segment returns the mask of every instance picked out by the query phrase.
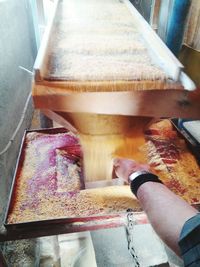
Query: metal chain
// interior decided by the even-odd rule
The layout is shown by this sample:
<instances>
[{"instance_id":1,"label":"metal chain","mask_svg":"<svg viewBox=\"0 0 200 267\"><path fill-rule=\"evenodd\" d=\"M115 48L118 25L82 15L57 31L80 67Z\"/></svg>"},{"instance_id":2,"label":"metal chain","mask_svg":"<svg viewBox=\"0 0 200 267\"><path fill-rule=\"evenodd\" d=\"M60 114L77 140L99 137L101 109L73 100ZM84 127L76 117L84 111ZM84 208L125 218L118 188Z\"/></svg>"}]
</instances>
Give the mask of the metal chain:
<instances>
[{"instance_id":1,"label":"metal chain","mask_svg":"<svg viewBox=\"0 0 200 267\"><path fill-rule=\"evenodd\" d=\"M134 226L136 223L136 221L134 217L134 213L133 212L128 210L127 217L127 235L128 245L128 249L130 253L134 260L135 267L140 267L140 264L133 245L134 245L133 240L134 240L133 238L133 234Z\"/></svg>"}]
</instances>

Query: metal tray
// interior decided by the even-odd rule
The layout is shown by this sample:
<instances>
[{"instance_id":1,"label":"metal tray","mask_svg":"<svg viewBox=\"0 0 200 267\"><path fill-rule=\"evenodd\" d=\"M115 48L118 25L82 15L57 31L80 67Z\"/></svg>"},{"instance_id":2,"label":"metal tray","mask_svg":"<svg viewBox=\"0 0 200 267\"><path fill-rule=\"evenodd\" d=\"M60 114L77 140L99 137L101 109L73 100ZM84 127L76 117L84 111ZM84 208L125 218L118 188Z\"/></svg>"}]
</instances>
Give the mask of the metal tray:
<instances>
[{"instance_id":1,"label":"metal tray","mask_svg":"<svg viewBox=\"0 0 200 267\"><path fill-rule=\"evenodd\" d=\"M53 225L51 224L57 225L68 224L79 223L86 224L86 229L88 230L93 229L104 228L109 225L115 227L119 226L123 223L121 221L128 215L125 210L123 214L115 213L117 214L99 215L95 215L84 217L71 217L67 218L65 217L61 218L61 217L53 219L37 220L20 223L8 223L8 216L13 204L15 197L15 188L17 181L18 174L21 168L24 157L25 141L27 133L35 132L40 133L53 134L62 133L66 133L69 131L64 128L50 128L46 129L26 130L23 137L17 161L13 180L8 201L7 207L4 219L4 225L7 229L12 230L27 228L33 229L39 227L43 227ZM111 220L115 222L111 224ZM140 215L140 212L137 213Z\"/></svg>"},{"instance_id":2,"label":"metal tray","mask_svg":"<svg viewBox=\"0 0 200 267\"><path fill-rule=\"evenodd\" d=\"M109 227L116 227L121 225L126 222L127 212L114 214L102 215L95 215L84 217L57 218L53 219L42 220L25 222L21 223L14 223L10 224L7 220L8 218L9 212L12 207L15 195L15 187L18 173L22 164L24 157L25 139L27 133L34 132L53 134L60 133L69 132L64 128L51 128L49 129L43 129L27 131L24 134L21 145L19 155L17 162L13 180L9 197L8 203L4 220L4 226L9 230L31 229L32 231L38 229L39 226L42 229L47 226L50 227L50 225L61 226L68 224L75 224L76 231L78 231L77 228L87 230L99 229ZM196 147L192 146L189 140L184 136L180 130L177 125L177 120L173 119L175 120L171 120L180 137L185 139L191 152L196 156L197 160L200 159L200 152L196 150ZM146 216L144 220L144 212L135 212L137 218L139 223L147 223ZM199 209L200 207L200 203L195 203L192 205ZM73 226L72 229L73 232Z\"/></svg>"}]
</instances>

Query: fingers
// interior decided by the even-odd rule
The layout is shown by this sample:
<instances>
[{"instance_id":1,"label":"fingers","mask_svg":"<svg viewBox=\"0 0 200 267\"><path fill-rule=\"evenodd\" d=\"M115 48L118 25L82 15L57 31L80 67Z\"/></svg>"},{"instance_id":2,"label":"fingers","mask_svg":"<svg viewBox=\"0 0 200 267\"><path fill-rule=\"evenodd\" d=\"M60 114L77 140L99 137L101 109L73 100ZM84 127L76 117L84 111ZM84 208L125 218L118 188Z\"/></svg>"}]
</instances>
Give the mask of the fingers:
<instances>
[{"instance_id":1,"label":"fingers","mask_svg":"<svg viewBox=\"0 0 200 267\"><path fill-rule=\"evenodd\" d=\"M118 177L123 179L127 181L130 173L131 173L133 169L134 170L136 164L135 161L123 158L115 158L113 161L114 169L115 173L117 176Z\"/></svg>"},{"instance_id":2,"label":"fingers","mask_svg":"<svg viewBox=\"0 0 200 267\"><path fill-rule=\"evenodd\" d=\"M127 178L128 180L129 175L134 172L139 171L149 171L150 168L148 164L141 164L136 162L136 161L128 159L122 158L115 158L113 161L114 170L117 176L126 180Z\"/></svg>"},{"instance_id":3,"label":"fingers","mask_svg":"<svg viewBox=\"0 0 200 267\"><path fill-rule=\"evenodd\" d=\"M119 167L120 165L120 167L124 166L125 167L129 167L129 166L145 170L147 170L151 167L147 164L142 164L137 162L133 160L122 158L115 158L114 160L113 158L113 163L114 167Z\"/></svg>"},{"instance_id":4,"label":"fingers","mask_svg":"<svg viewBox=\"0 0 200 267\"><path fill-rule=\"evenodd\" d=\"M122 166L126 166L138 164L133 160L128 159L124 158L116 158L113 160L113 164L115 167Z\"/></svg>"}]
</instances>

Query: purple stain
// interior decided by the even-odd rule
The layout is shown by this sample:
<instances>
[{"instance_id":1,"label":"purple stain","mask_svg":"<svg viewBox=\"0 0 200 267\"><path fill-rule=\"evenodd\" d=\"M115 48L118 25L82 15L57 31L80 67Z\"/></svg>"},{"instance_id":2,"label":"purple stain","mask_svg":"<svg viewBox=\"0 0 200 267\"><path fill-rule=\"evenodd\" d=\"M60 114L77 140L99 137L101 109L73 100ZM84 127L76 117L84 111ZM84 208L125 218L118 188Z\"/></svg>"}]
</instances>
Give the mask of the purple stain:
<instances>
[{"instance_id":1,"label":"purple stain","mask_svg":"<svg viewBox=\"0 0 200 267\"><path fill-rule=\"evenodd\" d=\"M31 199L24 203L20 205L20 210L23 211L29 208L30 209L34 209L38 208L39 204L39 200L36 196L34 199Z\"/></svg>"},{"instance_id":2,"label":"purple stain","mask_svg":"<svg viewBox=\"0 0 200 267\"><path fill-rule=\"evenodd\" d=\"M54 192L54 196L64 198L62 197L68 198L72 198L77 196L78 193L79 195L79 191L70 191L68 192Z\"/></svg>"},{"instance_id":3,"label":"purple stain","mask_svg":"<svg viewBox=\"0 0 200 267\"><path fill-rule=\"evenodd\" d=\"M57 193L57 166L59 157L64 161L59 164L60 168L63 176L68 170L66 166L69 164L74 164L80 157L80 148L78 139L76 137L65 134L56 134L48 135L44 134L39 136L30 143L35 148L35 155L33 155L37 157L37 166L34 175L28 181L28 196L32 201L21 206L21 209L25 209L26 205L35 209L38 205L39 201L38 193L41 191L47 191L49 195L64 196L71 197L75 196L78 192L69 192ZM70 159L70 153L73 153ZM82 177L82 174L79 175Z\"/></svg>"}]
</instances>

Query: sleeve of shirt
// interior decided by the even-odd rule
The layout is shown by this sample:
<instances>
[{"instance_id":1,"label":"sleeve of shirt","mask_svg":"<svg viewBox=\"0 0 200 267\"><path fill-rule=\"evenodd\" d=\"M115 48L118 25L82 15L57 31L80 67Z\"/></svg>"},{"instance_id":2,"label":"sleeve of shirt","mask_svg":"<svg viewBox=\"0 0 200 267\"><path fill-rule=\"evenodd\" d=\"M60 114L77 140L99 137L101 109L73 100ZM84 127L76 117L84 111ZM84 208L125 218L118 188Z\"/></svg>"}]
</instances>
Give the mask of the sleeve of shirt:
<instances>
[{"instance_id":1,"label":"sleeve of shirt","mask_svg":"<svg viewBox=\"0 0 200 267\"><path fill-rule=\"evenodd\" d=\"M180 235L179 244L181 251L181 252L185 267L200 267L200 213L198 213L198 214L188 220L184 225Z\"/></svg>"}]
</instances>

